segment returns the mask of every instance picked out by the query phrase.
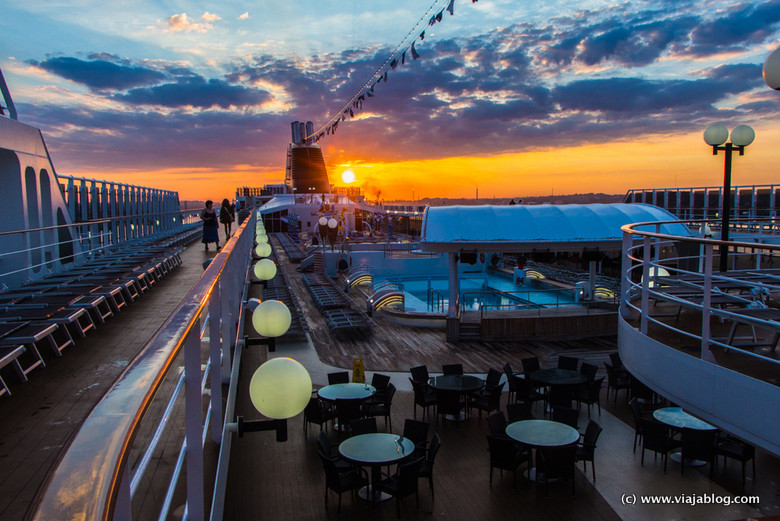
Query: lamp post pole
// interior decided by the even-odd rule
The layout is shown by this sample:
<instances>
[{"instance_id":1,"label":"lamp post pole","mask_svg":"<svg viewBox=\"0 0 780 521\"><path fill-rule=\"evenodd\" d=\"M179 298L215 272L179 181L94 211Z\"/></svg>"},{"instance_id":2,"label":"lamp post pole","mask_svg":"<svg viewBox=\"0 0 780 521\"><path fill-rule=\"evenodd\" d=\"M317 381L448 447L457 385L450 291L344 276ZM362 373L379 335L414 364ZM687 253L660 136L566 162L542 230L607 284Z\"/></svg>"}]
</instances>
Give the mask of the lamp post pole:
<instances>
[{"instance_id":1,"label":"lamp post pole","mask_svg":"<svg viewBox=\"0 0 780 521\"><path fill-rule=\"evenodd\" d=\"M733 152L737 151L740 155L744 155L744 149L755 139L755 132L751 127L744 125L737 126L731 133L731 142L726 142L729 137L728 129L724 125L715 124L708 127L704 133L704 139L707 144L712 146L714 156L720 151L725 152L724 171L724 179L722 195L721 235L720 239L725 243L720 245L720 272L725 273L728 269L728 261L729 247L727 243L729 239L729 234L731 203L731 180L732 158Z\"/></svg>"}]
</instances>

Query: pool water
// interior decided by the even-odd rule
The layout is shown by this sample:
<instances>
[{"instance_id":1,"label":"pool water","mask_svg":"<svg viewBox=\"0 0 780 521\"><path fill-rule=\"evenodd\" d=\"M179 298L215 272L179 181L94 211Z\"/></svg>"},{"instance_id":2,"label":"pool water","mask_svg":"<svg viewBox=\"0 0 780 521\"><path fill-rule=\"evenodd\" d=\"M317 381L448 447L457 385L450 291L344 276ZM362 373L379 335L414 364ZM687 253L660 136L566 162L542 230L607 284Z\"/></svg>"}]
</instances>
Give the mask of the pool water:
<instances>
[{"instance_id":1,"label":"pool water","mask_svg":"<svg viewBox=\"0 0 780 521\"><path fill-rule=\"evenodd\" d=\"M527 306L552 307L575 304L574 291L551 288L534 279L526 279L524 285L517 285L509 278L489 273L476 276L461 276L459 283L461 296L460 300L464 310L478 310L481 304L489 309L508 309L513 306ZM387 279L402 286L405 299L405 310L415 312L433 312L442 313L447 311L448 303L448 279L444 277L388 277Z\"/></svg>"}]
</instances>

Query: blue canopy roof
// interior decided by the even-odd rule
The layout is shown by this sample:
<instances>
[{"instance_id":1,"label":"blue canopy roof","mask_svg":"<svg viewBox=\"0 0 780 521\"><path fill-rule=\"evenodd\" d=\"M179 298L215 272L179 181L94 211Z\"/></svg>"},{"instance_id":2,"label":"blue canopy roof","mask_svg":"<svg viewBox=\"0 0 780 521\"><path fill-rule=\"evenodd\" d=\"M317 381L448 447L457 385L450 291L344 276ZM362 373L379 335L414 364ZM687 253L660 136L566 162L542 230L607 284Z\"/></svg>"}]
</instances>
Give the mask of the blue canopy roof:
<instances>
[{"instance_id":1,"label":"blue canopy roof","mask_svg":"<svg viewBox=\"0 0 780 521\"><path fill-rule=\"evenodd\" d=\"M643 222L674 221L678 218L665 210L651 205L616 203L602 204L475 206L456 206L428 207L423 220L422 237L423 249L429 251L457 251L463 249L482 249L490 251L526 251L537 249L619 248L622 237L621 227L627 224ZM689 236L694 235L683 223L661 225L661 233Z\"/></svg>"}]
</instances>

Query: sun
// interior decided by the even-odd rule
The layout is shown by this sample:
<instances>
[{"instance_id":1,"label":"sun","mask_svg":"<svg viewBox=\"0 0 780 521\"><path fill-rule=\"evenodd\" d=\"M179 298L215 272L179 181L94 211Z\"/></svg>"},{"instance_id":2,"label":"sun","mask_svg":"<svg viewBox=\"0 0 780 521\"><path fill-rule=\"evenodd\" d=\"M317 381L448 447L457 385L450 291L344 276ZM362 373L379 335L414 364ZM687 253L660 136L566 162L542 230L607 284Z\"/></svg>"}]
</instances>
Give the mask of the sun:
<instances>
[{"instance_id":1,"label":"sun","mask_svg":"<svg viewBox=\"0 0 780 521\"><path fill-rule=\"evenodd\" d=\"M347 184L351 183L355 181L355 176L354 172L350 169L346 169L341 175L342 181Z\"/></svg>"}]
</instances>

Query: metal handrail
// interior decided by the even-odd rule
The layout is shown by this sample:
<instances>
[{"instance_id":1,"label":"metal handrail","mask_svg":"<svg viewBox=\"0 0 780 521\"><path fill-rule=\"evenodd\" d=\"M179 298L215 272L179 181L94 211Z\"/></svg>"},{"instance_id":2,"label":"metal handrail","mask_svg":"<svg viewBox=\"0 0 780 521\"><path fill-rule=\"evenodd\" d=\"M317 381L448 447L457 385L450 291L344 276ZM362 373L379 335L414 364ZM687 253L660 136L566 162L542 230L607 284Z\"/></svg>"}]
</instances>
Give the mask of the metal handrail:
<instances>
[{"instance_id":1,"label":"metal handrail","mask_svg":"<svg viewBox=\"0 0 780 521\"><path fill-rule=\"evenodd\" d=\"M222 373L229 372L230 345L225 343L226 333L240 314L241 300L227 297L238 294L245 278L251 250L255 219L254 215L246 220L210 264L180 304L85 419L56 466L47 478L33 506L31 520L36 521L60 519L121 520L131 519L128 459L133 442L139 431L140 424L179 353L184 352L186 437L189 448L200 444L205 430L201 415L201 346L199 322L206 312L219 312L222 331L220 347L219 325L215 319L210 332L211 360L219 360L221 347ZM205 518L203 499L204 473L202 451L188 450L186 455L187 467L187 508L189 520L200 521ZM221 387L220 372L213 366L211 392L211 433L218 439L223 427Z\"/></svg>"},{"instance_id":2,"label":"metal handrail","mask_svg":"<svg viewBox=\"0 0 780 521\"><path fill-rule=\"evenodd\" d=\"M754 358L780 365L780 360L770 358L740 347L722 343L711 336L709 322L711 316L780 331L779 323L733 313L711 306L711 296L719 294L715 285L719 283L734 282L750 287L767 287L767 283L744 280L721 273L712 273L713 246L727 246L735 251L733 257L744 256L755 257L759 260L766 255L772 256L780 254L780 246L766 243L751 243L735 241L722 241L715 239L671 235L660 233L660 225L681 222L668 220L667 222L637 223L623 226L623 279L621 301L621 314L627 318L631 309L640 315L639 330L646 335L650 323L675 333L699 340L702 346L702 359L712 361L708 352L710 346L717 346L730 350L734 350ZM667 301L702 313L701 335L684 331L649 316L644 310L648 309L650 298ZM660 243L683 242L698 244L704 250L701 256L704 267L703 273L684 270L669 265L678 261L680 257L660 259L657 254ZM664 281L656 274L661 267L673 273L690 277L701 277L700 284L691 283L692 289L701 289L703 296L701 304L664 292L664 287L658 283ZM642 282L632 281L632 274L642 271ZM696 224L708 224L707 220L697 220ZM768 286L780 290L780 279L778 284ZM640 300L639 306L632 303L638 296ZM654 231L638 229L644 227L653 227ZM656 268L654 276L650 274L650 268ZM651 251L656 251L656 257L651 259ZM635 254L641 249L642 255Z\"/></svg>"}]
</instances>

